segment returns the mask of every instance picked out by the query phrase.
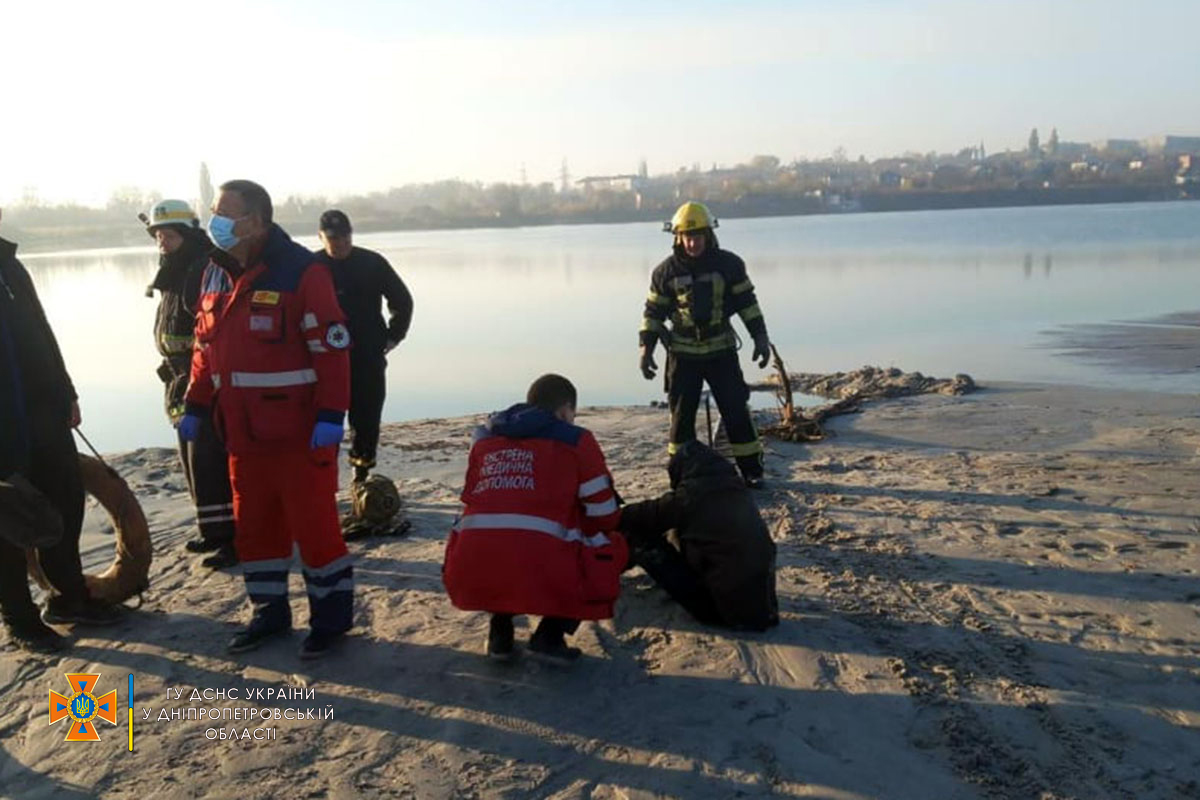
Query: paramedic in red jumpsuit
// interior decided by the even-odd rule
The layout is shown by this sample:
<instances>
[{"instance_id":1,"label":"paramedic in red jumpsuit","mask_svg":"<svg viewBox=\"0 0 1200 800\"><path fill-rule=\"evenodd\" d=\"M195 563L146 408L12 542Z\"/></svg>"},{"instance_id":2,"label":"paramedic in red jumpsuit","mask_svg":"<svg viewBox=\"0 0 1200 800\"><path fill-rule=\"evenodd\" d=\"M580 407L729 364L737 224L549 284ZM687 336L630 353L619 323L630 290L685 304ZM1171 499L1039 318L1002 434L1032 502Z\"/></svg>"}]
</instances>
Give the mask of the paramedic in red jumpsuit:
<instances>
[{"instance_id":1,"label":"paramedic in red jumpsuit","mask_svg":"<svg viewBox=\"0 0 1200 800\"><path fill-rule=\"evenodd\" d=\"M239 180L222 184L208 230L220 250L204 273L197 316L196 343L181 435L193 435L203 415L210 414L229 451L237 550L253 612L250 624L230 641L229 652L247 651L292 628L286 583L294 545L298 545L309 601L311 630L300 651L303 658L324 656L352 625L353 585L351 561L340 532L336 505L337 459L349 397L349 337L328 270L273 222L270 195L256 183Z\"/></svg>"}]
</instances>

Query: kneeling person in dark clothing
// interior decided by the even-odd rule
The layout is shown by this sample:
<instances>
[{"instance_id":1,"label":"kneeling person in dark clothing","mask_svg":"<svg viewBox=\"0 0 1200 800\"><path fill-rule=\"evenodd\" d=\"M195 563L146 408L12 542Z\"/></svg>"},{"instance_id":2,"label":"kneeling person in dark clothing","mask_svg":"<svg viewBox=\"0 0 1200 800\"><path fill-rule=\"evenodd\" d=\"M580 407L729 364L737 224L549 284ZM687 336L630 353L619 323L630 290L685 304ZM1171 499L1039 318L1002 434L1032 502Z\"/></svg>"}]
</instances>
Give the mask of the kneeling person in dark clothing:
<instances>
[{"instance_id":1,"label":"kneeling person in dark clothing","mask_svg":"<svg viewBox=\"0 0 1200 800\"><path fill-rule=\"evenodd\" d=\"M764 630L779 623L775 585L775 546L746 486L731 464L710 448L694 440L681 445L668 466L672 490L655 499L624 506L619 529L626 534L631 550L631 561L640 566L699 622L738 629ZM671 530L676 534L678 549L665 537Z\"/></svg>"}]
</instances>

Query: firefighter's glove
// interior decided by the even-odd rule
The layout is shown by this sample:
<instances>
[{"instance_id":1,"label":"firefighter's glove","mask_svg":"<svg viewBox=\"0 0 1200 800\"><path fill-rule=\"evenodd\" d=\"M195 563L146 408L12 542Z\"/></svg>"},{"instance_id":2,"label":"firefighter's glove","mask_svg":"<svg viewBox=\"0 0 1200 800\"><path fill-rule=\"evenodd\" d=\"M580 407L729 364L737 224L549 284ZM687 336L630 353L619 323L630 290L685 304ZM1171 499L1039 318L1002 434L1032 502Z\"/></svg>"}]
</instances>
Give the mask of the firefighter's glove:
<instances>
[{"instance_id":1,"label":"firefighter's glove","mask_svg":"<svg viewBox=\"0 0 1200 800\"><path fill-rule=\"evenodd\" d=\"M752 360L756 361L760 368L766 368L771 356L771 349L769 340L766 334L764 333L754 337L754 347L752 355Z\"/></svg>"},{"instance_id":2,"label":"firefighter's glove","mask_svg":"<svg viewBox=\"0 0 1200 800\"><path fill-rule=\"evenodd\" d=\"M178 424L178 432L182 440L188 442L193 442L197 440L199 433L201 422L200 417L194 414L186 413L180 420Z\"/></svg>"},{"instance_id":3,"label":"firefighter's glove","mask_svg":"<svg viewBox=\"0 0 1200 800\"><path fill-rule=\"evenodd\" d=\"M335 445L341 442L344 435L344 429L341 424L323 421L318 421L315 425L313 431L310 444L313 449Z\"/></svg>"},{"instance_id":4,"label":"firefighter's glove","mask_svg":"<svg viewBox=\"0 0 1200 800\"><path fill-rule=\"evenodd\" d=\"M655 378L658 367L653 357L653 348L649 347L643 347L641 351L640 365L640 369L645 379L650 380Z\"/></svg>"}]
</instances>

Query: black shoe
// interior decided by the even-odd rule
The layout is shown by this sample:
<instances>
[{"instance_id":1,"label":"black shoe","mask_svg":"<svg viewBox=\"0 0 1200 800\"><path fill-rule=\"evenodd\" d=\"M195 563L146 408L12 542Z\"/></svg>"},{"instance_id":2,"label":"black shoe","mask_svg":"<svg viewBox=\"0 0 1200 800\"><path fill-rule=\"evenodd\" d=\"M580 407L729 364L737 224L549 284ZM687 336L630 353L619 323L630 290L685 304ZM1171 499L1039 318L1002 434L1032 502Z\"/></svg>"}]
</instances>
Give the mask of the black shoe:
<instances>
[{"instance_id":1,"label":"black shoe","mask_svg":"<svg viewBox=\"0 0 1200 800\"><path fill-rule=\"evenodd\" d=\"M321 658L327 655L344 637L344 632L333 633L314 630L305 637L299 652L300 658L306 660L312 660Z\"/></svg>"},{"instance_id":2,"label":"black shoe","mask_svg":"<svg viewBox=\"0 0 1200 800\"><path fill-rule=\"evenodd\" d=\"M489 658L496 661L505 662L511 660L515 654L514 645L514 632L512 618L508 616L492 615L486 645L486 653Z\"/></svg>"},{"instance_id":3,"label":"black shoe","mask_svg":"<svg viewBox=\"0 0 1200 800\"><path fill-rule=\"evenodd\" d=\"M745 476L744 479L747 488L753 490L762 490L766 489L766 485L765 478L761 475L756 476Z\"/></svg>"},{"instance_id":4,"label":"black shoe","mask_svg":"<svg viewBox=\"0 0 1200 800\"><path fill-rule=\"evenodd\" d=\"M235 566L240 563L235 548L232 544L223 544L218 550L205 558L201 560L201 565L207 568L216 570L223 569Z\"/></svg>"},{"instance_id":5,"label":"black shoe","mask_svg":"<svg viewBox=\"0 0 1200 800\"><path fill-rule=\"evenodd\" d=\"M234 635L227 646L227 652L232 654L250 651L256 649L269 639L290 632L290 625L276 626L269 626L258 620L252 619L249 625L242 631Z\"/></svg>"},{"instance_id":6,"label":"black shoe","mask_svg":"<svg viewBox=\"0 0 1200 800\"><path fill-rule=\"evenodd\" d=\"M202 538L191 539L186 541L184 547L188 552L197 553L203 553L216 551L222 546L223 542Z\"/></svg>"},{"instance_id":7,"label":"black shoe","mask_svg":"<svg viewBox=\"0 0 1200 800\"><path fill-rule=\"evenodd\" d=\"M46 625L37 618L26 624L9 624L10 639L18 647L26 651L47 654L60 652L68 648L68 640Z\"/></svg>"},{"instance_id":8,"label":"black shoe","mask_svg":"<svg viewBox=\"0 0 1200 800\"><path fill-rule=\"evenodd\" d=\"M571 665L580 658L582 653L579 648L568 646L561 633L552 636L536 631L529 641L528 648L531 654L540 659L549 662L562 665Z\"/></svg>"},{"instance_id":9,"label":"black shoe","mask_svg":"<svg viewBox=\"0 0 1200 800\"><path fill-rule=\"evenodd\" d=\"M97 626L105 626L118 623L121 619L121 612L117 606L100 600L90 598L86 600L71 602L65 601L61 596L57 595L49 598L41 616L43 622L50 625L63 624L79 624Z\"/></svg>"}]
</instances>

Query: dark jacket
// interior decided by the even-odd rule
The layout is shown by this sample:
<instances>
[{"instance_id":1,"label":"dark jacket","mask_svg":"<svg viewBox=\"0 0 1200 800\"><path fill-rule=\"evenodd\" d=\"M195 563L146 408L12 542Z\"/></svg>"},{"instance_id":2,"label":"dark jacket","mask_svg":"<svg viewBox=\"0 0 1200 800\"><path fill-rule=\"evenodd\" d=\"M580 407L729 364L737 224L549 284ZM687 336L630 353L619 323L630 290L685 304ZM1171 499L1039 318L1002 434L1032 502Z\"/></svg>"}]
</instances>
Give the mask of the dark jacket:
<instances>
[{"instance_id":1,"label":"dark jacket","mask_svg":"<svg viewBox=\"0 0 1200 800\"><path fill-rule=\"evenodd\" d=\"M28 467L30 418L35 415L48 415L62 420L64 426L68 423L71 404L78 398L65 366L57 342L46 318L30 276L16 256L17 245L0 238L0 477Z\"/></svg>"},{"instance_id":2,"label":"dark jacket","mask_svg":"<svg viewBox=\"0 0 1200 800\"><path fill-rule=\"evenodd\" d=\"M682 553L692 571L698 575L711 596L719 621L730 627L760 631L778 623L778 608L775 587L775 545L746 486L730 463L708 447L695 441L686 443L672 458L669 467L672 490L655 499L624 506L619 530L627 533L636 558L639 545L652 544L669 531L674 529Z\"/></svg>"},{"instance_id":3,"label":"dark jacket","mask_svg":"<svg viewBox=\"0 0 1200 800\"><path fill-rule=\"evenodd\" d=\"M410 327L413 311L413 300L410 292L388 261L381 254L363 248L353 247L348 257L342 260L333 259L322 250L314 251L317 259L328 266L333 277L339 303L347 318L347 324L353 344L351 359L381 357L388 342L395 344L404 340ZM390 313L390 320L385 325L381 309L385 299Z\"/></svg>"},{"instance_id":4,"label":"dark jacket","mask_svg":"<svg viewBox=\"0 0 1200 800\"><path fill-rule=\"evenodd\" d=\"M176 252L160 256L159 269L150 287L161 292L154 325L155 344L163 360L158 370L158 375L165 385L165 406L169 418L174 422L184 413L184 394L187 388L194 337L195 317L203 274L214 246L202 230L178 226L183 237L183 244Z\"/></svg>"},{"instance_id":5,"label":"dark jacket","mask_svg":"<svg viewBox=\"0 0 1200 800\"><path fill-rule=\"evenodd\" d=\"M639 336L641 346L653 346L661 338L672 354L688 357L707 357L737 349L737 339L728 319L735 313L740 316L752 338L766 333L766 326L744 263L740 257L716 246L715 237L711 237L712 245L698 258L689 258L680 247L654 269Z\"/></svg>"}]
</instances>

